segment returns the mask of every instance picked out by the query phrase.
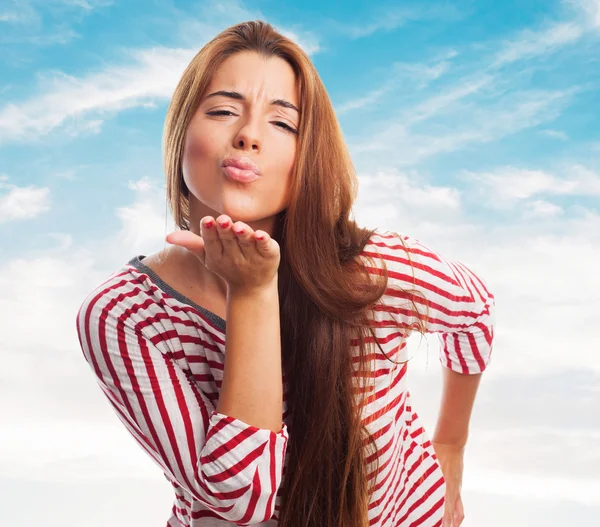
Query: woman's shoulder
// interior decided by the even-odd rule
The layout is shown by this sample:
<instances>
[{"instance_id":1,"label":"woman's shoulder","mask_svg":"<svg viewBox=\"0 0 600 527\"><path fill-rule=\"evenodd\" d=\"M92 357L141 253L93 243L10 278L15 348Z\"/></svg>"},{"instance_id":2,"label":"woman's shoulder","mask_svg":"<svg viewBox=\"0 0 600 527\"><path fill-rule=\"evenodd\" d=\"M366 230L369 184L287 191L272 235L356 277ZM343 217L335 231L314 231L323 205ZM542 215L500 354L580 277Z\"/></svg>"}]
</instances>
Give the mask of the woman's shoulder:
<instances>
[{"instance_id":1,"label":"woman's shoulder","mask_svg":"<svg viewBox=\"0 0 600 527\"><path fill-rule=\"evenodd\" d=\"M414 237L401 232L391 230L382 228L376 228L362 251L362 255L375 259L376 264L382 260L394 263L403 263L411 260L415 257L417 257L432 253Z\"/></svg>"},{"instance_id":2,"label":"woman's shoulder","mask_svg":"<svg viewBox=\"0 0 600 527\"><path fill-rule=\"evenodd\" d=\"M142 260L143 255L136 255L118 267L89 290L81 302L78 311L78 316L85 312L87 316L105 314L109 311L122 313L140 306L147 302L152 289L150 283L145 278L144 273L135 266Z\"/></svg>"},{"instance_id":3,"label":"woman's shoulder","mask_svg":"<svg viewBox=\"0 0 600 527\"><path fill-rule=\"evenodd\" d=\"M77 314L78 324L94 324L106 317L119 318L122 322L148 335L154 336L165 332L165 328L169 328L177 333L195 334L199 332L218 338L225 330L225 319L220 317L219 304L211 304L202 298L202 305L196 303L196 296L189 297L182 294L176 281L171 280L160 265L165 261L154 256L135 255L90 290L81 303Z\"/></svg>"},{"instance_id":4,"label":"woman's shoulder","mask_svg":"<svg viewBox=\"0 0 600 527\"><path fill-rule=\"evenodd\" d=\"M428 292L434 291L438 293L462 287L456 270L451 261L439 252L422 242L417 237L401 232L377 228L362 252L365 259L365 264L369 272L379 275L383 273L381 269L385 267L389 285L392 290L411 288L421 289Z\"/></svg>"}]
</instances>

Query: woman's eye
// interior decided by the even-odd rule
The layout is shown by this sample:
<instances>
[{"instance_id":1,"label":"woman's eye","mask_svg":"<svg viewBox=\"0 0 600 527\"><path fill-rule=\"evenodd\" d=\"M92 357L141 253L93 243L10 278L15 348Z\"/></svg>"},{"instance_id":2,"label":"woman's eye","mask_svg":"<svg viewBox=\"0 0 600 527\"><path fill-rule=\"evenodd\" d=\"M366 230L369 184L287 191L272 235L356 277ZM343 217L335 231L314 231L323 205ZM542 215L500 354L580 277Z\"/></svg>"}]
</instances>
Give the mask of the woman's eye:
<instances>
[{"instance_id":1,"label":"woman's eye","mask_svg":"<svg viewBox=\"0 0 600 527\"><path fill-rule=\"evenodd\" d=\"M298 133L297 130L294 129L285 123L280 121L278 121L274 123L282 126L281 127L291 132L292 133L296 134Z\"/></svg>"},{"instance_id":2,"label":"woman's eye","mask_svg":"<svg viewBox=\"0 0 600 527\"><path fill-rule=\"evenodd\" d=\"M232 112L228 111L220 110L221 111L217 111L207 112L208 115L223 115L227 114L234 115Z\"/></svg>"},{"instance_id":3,"label":"woman's eye","mask_svg":"<svg viewBox=\"0 0 600 527\"><path fill-rule=\"evenodd\" d=\"M291 132L291 133L298 134L297 130L296 130L285 123L280 121L273 122L282 128L287 130ZM236 115L232 113L232 112L224 110L217 110L219 111L215 111L207 112L208 115Z\"/></svg>"}]
</instances>

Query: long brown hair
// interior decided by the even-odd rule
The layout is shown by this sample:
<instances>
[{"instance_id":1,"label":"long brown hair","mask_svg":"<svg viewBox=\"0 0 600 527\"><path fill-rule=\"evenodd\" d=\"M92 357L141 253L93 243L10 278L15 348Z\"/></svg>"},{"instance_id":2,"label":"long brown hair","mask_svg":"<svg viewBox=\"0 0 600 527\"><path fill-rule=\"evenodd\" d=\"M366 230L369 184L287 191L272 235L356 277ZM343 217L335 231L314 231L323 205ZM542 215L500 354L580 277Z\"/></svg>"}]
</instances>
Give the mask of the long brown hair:
<instances>
[{"instance_id":1,"label":"long brown hair","mask_svg":"<svg viewBox=\"0 0 600 527\"><path fill-rule=\"evenodd\" d=\"M375 230L360 228L349 216L356 196L358 180L331 102L316 69L302 49L264 21L251 21L232 26L218 35L201 49L185 70L175 90L167 112L163 140L165 173L167 180L167 199L176 224L180 229L189 230L189 192L183 180L181 166L186 129L215 72L226 58L238 52L253 51L265 57L281 57L293 67L300 90L301 116L289 207L278 215L273 237L280 244L281 254L278 279L284 387L289 414L286 419L290 433L286 471L282 482L279 521L280 527L365 527L368 523L368 507L378 467L375 442L362 417L368 390L361 383L357 402L353 380L364 381L372 378L371 363L367 358L367 330L372 334L371 342L377 342L369 321L369 311L382 296L387 286L387 270L384 263L380 280L375 283L359 257ZM411 327L423 333L418 309L412 301L417 323ZM353 339L358 345L358 366L354 362L351 346ZM376 463L375 469L367 466L367 456Z\"/></svg>"}]
</instances>

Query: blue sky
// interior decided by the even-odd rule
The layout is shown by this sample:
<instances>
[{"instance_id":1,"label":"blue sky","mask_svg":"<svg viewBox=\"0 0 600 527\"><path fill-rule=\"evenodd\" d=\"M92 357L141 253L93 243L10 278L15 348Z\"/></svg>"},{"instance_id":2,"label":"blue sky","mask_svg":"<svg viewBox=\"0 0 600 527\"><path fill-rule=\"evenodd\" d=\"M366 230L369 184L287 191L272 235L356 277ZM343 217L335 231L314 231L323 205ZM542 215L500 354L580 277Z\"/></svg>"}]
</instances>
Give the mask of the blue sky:
<instances>
[{"instance_id":1,"label":"blue sky","mask_svg":"<svg viewBox=\"0 0 600 527\"><path fill-rule=\"evenodd\" d=\"M114 504L85 525L105 525L119 513L136 525L161 525L171 506L170 487L117 421L81 357L73 324L76 311L87 292L133 256L159 251L173 223L166 214L161 152L162 130L168 102L185 66L202 46L222 30L243 20L264 19L301 45L314 62L332 100L361 180L355 215L360 224L408 233L436 250L479 271L496 293L498 312L496 348L476 401L465 469L465 526L531 526L531 514L544 526L575 525L600 516L600 365L597 329L600 306L600 132L600 0L543 1L385 2L373 6L368 2L235 2L46 0L0 1L0 331L2 335L0 393L15 402L0 409L4 432L0 436L0 505L11 525L80 525L79 517L98 503L98 496ZM441 392L437 339L427 339L428 348L414 342L415 360L411 381L417 410L432 430ZM128 507L126 493L149 503L141 514ZM62 512L76 492L78 512L65 518ZM23 492L40 504L36 511L25 505Z\"/></svg>"}]
</instances>

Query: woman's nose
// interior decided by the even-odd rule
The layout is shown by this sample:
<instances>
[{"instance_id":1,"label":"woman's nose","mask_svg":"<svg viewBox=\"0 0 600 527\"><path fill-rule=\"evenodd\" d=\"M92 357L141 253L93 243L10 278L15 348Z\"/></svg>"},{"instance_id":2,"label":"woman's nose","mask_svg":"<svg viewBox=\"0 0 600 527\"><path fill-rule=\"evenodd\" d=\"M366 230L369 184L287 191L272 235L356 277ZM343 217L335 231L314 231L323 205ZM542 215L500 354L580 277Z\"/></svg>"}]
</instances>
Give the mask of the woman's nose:
<instances>
[{"instance_id":1,"label":"woman's nose","mask_svg":"<svg viewBox=\"0 0 600 527\"><path fill-rule=\"evenodd\" d=\"M235 140L235 145L239 148L256 150L260 150L261 143L260 132L260 126L257 119L253 119L249 118L239 130Z\"/></svg>"}]
</instances>

